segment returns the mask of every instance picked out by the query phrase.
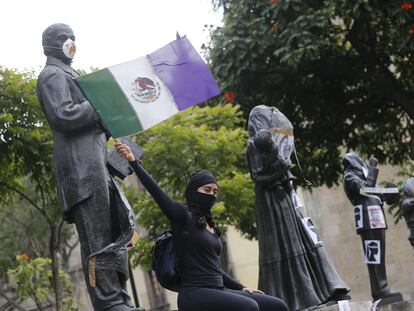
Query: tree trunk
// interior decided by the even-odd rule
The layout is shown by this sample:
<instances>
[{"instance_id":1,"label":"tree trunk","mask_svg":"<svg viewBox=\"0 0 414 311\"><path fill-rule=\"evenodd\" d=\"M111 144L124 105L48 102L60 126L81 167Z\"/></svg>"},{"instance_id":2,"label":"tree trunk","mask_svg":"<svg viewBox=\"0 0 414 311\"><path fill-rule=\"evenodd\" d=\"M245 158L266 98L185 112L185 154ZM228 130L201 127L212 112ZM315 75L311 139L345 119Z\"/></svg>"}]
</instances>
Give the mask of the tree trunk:
<instances>
[{"instance_id":1,"label":"tree trunk","mask_svg":"<svg viewBox=\"0 0 414 311\"><path fill-rule=\"evenodd\" d=\"M62 311L62 288L59 275L59 259L58 255L60 240L60 230L61 226L55 224L51 226L50 245L50 251L52 263L52 283L55 296L55 303L56 311Z\"/></svg>"}]
</instances>

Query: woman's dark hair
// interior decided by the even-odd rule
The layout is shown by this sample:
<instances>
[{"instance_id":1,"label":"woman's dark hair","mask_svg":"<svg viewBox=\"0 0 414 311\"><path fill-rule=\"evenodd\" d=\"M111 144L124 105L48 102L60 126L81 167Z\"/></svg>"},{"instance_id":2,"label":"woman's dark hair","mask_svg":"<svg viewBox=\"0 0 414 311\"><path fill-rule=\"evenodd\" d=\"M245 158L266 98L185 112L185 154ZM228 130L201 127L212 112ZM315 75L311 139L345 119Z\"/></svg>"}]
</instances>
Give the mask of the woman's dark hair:
<instances>
[{"instance_id":1,"label":"woman's dark hair","mask_svg":"<svg viewBox=\"0 0 414 311\"><path fill-rule=\"evenodd\" d=\"M195 214L197 213L191 213L192 215L192 221L201 229L206 229L207 225L207 224L212 228L214 229L218 237L222 236L221 235L221 231L214 221L210 218L205 218L207 217L200 215Z\"/></svg>"}]
</instances>

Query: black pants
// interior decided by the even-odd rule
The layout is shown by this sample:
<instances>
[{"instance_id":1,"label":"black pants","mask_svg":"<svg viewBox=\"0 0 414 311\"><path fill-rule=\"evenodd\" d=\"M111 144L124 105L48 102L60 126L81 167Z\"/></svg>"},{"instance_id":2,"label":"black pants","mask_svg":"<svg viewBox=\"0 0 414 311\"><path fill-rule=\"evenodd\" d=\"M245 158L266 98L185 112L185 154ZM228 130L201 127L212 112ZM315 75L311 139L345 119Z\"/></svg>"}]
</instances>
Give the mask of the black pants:
<instances>
[{"instance_id":1,"label":"black pants","mask_svg":"<svg viewBox=\"0 0 414 311\"><path fill-rule=\"evenodd\" d=\"M195 287L181 288L178 297L178 307L180 311L263 311L288 311L288 307L281 299L271 296L260 294L250 294L249 292L233 290Z\"/></svg>"}]
</instances>

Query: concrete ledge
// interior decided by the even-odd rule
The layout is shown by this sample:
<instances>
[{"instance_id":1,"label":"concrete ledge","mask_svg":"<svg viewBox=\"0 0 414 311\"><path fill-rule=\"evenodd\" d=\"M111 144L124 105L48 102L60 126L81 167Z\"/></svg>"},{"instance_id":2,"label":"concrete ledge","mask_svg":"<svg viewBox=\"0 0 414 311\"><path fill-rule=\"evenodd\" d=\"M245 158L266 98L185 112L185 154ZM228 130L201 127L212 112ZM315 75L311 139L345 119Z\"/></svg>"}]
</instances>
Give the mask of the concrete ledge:
<instances>
[{"instance_id":1,"label":"concrete ledge","mask_svg":"<svg viewBox=\"0 0 414 311\"><path fill-rule=\"evenodd\" d=\"M371 301L349 301L349 308L345 307L340 309L338 304L335 304L327 306L319 306L307 309L305 310L308 311L376 311L414 311L414 299L409 300L401 301L378 307L374 310ZM407 298L411 298L404 295L404 299Z\"/></svg>"},{"instance_id":2,"label":"concrete ledge","mask_svg":"<svg viewBox=\"0 0 414 311\"><path fill-rule=\"evenodd\" d=\"M383 306L381 306L376 310L383 311L414 311L414 300L409 300L411 301L404 301L398 302Z\"/></svg>"},{"instance_id":3,"label":"concrete ledge","mask_svg":"<svg viewBox=\"0 0 414 311\"><path fill-rule=\"evenodd\" d=\"M340 310L340 309L338 304L333 304L328 306L324 305L322 305L314 307L307 309L303 310L310 311L350 311L370 311L372 305L372 301L349 301L349 309Z\"/></svg>"}]
</instances>

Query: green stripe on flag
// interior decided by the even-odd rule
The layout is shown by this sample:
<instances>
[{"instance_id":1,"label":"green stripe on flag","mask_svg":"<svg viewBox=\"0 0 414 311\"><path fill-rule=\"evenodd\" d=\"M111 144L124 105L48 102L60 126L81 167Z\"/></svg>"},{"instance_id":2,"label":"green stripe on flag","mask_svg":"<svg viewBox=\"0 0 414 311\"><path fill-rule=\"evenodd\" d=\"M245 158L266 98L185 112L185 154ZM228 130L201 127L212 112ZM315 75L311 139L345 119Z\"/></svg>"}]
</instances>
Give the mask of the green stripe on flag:
<instances>
[{"instance_id":1,"label":"green stripe on flag","mask_svg":"<svg viewBox=\"0 0 414 311\"><path fill-rule=\"evenodd\" d=\"M132 132L135 133L143 130L135 111L128 100L111 73L108 69L103 69L93 73L76 78L78 84L101 118L106 127L114 138L120 137L128 135Z\"/></svg>"}]
</instances>

